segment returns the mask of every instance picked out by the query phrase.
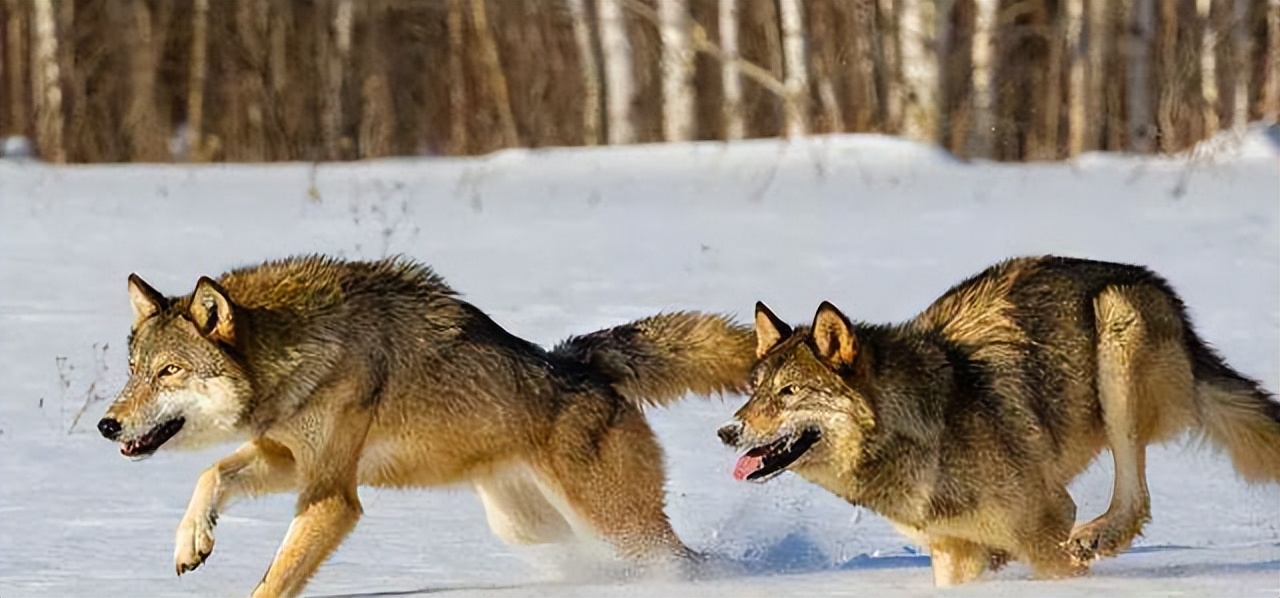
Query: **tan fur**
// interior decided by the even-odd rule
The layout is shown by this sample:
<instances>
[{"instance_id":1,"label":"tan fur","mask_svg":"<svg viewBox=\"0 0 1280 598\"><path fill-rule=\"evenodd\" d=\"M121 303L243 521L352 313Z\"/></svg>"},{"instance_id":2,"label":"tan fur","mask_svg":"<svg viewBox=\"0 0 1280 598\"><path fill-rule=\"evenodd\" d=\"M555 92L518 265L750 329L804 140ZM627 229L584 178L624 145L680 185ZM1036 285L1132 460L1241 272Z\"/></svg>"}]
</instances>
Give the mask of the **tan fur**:
<instances>
[{"instance_id":1,"label":"tan fur","mask_svg":"<svg viewBox=\"0 0 1280 598\"><path fill-rule=\"evenodd\" d=\"M755 343L752 332L722 316L688 312L668 313L569 339L549 352L508 334L479 310L462 301L427 268L398 259L354 263L309 256L271 262L199 281L191 295L166 299L135 275L129 278L135 319L130 341L131 379L98 426L103 433L140 457L155 449L153 439L170 424L181 427L163 447L248 437L248 442L201 474L175 538L174 566L180 575L201 565L213 550L216 516L236 497L291 491L298 493L295 518L254 596L294 596L356 524L362 512L357 486L426 487L470 482L482 501L491 530L507 543L526 544L581 539L606 542L622 557L642 562L681 560L693 555L674 533L665 514L663 454L640 407L668 403L690 392L708 394L745 389Z\"/></svg>"},{"instance_id":2,"label":"tan fur","mask_svg":"<svg viewBox=\"0 0 1280 598\"><path fill-rule=\"evenodd\" d=\"M1231 369L1196 336L1179 299L1161 278L1138 266L1039 256L1000 263L954 287L912 321L893 326L852 323L827 302L819 307L812 326L791 329L759 303L756 316L759 361L753 370L752 397L719 433L730 446L766 452L768 460L745 461L767 479L782 466L850 501L874 509L932 551L934 582L940 586L967 582L1011 559L1029 563L1037 577L1054 578L1083 574L1094 559L1123 552L1151 517L1145 470L1146 447L1196 429L1228 452L1239 473L1248 481L1280 482L1280 405L1255 383ZM1105 447L1115 463L1112 499L1105 513L1079 526L1067 486ZM787 452L805 434L821 434L808 449Z\"/></svg>"}]
</instances>

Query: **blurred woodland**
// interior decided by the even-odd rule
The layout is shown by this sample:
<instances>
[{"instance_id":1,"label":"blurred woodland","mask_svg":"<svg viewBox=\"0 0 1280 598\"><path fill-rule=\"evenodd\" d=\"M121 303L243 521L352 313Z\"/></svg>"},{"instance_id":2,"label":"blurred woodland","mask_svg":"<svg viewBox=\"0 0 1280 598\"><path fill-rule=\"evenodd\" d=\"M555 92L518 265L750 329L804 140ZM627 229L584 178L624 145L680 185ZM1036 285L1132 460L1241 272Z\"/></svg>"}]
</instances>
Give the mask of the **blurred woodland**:
<instances>
[{"instance_id":1,"label":"blurred woodland","mask_svg":"<svg viewBox=\"0 0 1280 598\"><path fill-rule=\"evenodd\" d=\"M1274 119L1280 100L1280 0L0 0L0 136L26 136L42 159L57 162L112 162L342 160L409 155L472 155L510 147L572 146L812 135L836 132L881 132L939 144L957 155L1008 160L1054 160L1093 150L1164 152L1181 150L1217 131L1260 119Z\"/></svg>"}]
</instances>

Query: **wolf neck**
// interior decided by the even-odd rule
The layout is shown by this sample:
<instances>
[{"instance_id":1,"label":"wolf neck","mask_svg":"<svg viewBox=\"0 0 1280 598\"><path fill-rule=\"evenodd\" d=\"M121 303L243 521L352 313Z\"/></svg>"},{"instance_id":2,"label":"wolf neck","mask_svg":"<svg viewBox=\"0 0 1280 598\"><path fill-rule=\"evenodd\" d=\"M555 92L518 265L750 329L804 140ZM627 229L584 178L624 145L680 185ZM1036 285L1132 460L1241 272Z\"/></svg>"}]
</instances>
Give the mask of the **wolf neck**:
<instances>
[{"instance_id":1,"label":"wolf neck","mask_svg":"<svg viewBox=\"0 0 1280 598\"><path fill-rule=\"evenodd\" d=\"M863 359L867 359L861 379L850 384L869 400L876 424L864 432L856 458L844 475L846 479L844 497L851 502L864 505L897 520L910 519L917 503L927 500L928 491L937 472L931 460L941 433L940 418L935 412L951 384L951 351L941 334L922 333L902 325L857 324L856 329Z\"/></svg>"},{"instance_id":2,"label":"wolf neck","mask_svg":"<svg viewBox=\"0 0 1280 598\"><path fill-rule=\"evenodd\" d=\"M242 310L247 341L241 346L241 357L251 380L254 396L249 415L250 424L256 429L264 429L283 418L293 414L302 403L330 374L340 355L338 343L326 339L316 320L285 310L259 308Z\"/></svg>"}]
</instances>

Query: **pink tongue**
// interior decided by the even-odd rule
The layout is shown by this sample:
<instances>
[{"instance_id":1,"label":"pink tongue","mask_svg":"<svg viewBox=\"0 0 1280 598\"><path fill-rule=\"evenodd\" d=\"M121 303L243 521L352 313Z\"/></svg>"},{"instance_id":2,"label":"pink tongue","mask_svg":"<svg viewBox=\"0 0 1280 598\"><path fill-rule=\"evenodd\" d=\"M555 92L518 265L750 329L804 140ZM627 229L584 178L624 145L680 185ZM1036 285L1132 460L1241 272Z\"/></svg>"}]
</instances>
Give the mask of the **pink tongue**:
<instances>
[{"instance_id":1,"label":"pink tongue","mask_svg":"<svg viewBox=\"0 0 1280 598\"><path fill-rule=\"evenodd\" d=\"M740 480L745 480L748 475L760 469L762 464L762 456L753 456L748 454L741 457L736 464L733 473L735 479Z\"/></svg>"}]
</instances>

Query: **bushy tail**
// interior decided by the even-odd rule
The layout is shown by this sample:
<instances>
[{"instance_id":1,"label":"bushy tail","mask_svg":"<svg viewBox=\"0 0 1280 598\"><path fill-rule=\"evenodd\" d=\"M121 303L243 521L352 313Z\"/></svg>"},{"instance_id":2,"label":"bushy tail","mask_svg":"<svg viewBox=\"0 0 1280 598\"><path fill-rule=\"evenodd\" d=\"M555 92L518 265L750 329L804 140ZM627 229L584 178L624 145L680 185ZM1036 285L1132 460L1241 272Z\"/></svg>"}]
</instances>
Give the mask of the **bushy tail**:
<instances>
[{"instance_id":1,"label":"bushy tail","mask_svg":"<svg viewBox=\"0 0 1280 598\"><path fill-rule=\"evenodd\" d=\"M1208 440L1228 453L1238 473L1249 482L1280 482L1280 406L1275 396L1264 390L1259 383L1242 375L1226 364L1220 356L1193 335L1189 342L1196 385L1196 397L1199 421Z\"/></svg>"},{"instance_id":2,"label":"bushy tail","mask_svg":"<svg viewBox=\"0 0 1280 598\"><path fill-rule=\"evenodd\" d=\"M688 392L706 396L717 393L746 391L749 371L755 360L755 339L753 330L722 315L680 311L659 314L615 327L567 339L551 350L554 357L587 365L605 376L622 396L638 406L670 404Z\"/></svg>"}]
</instances>

